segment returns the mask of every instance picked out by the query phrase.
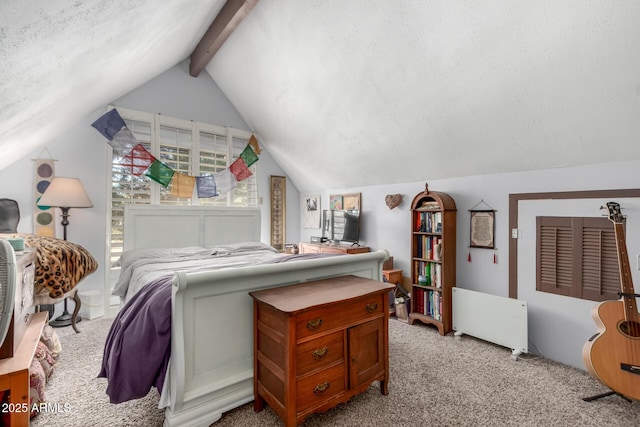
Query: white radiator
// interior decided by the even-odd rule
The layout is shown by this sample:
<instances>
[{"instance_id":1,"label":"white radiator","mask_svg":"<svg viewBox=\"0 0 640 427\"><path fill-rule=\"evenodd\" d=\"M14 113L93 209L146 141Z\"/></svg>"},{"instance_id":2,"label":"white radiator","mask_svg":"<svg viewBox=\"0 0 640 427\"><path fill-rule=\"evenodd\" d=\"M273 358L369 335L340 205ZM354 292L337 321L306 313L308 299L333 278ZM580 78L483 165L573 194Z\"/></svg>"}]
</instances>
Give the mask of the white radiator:
<instances>
[{"instance_id":1,"label":"white radiator","mask_svg":"<svg viewBox=\"0 0 640 427\"><path fill-rule=\"evenodd\" d=\"M512 357L515 361L519 355L528 352L528 342L527 305L526 301L502 297L455 287L453 291L453 327L456 337L466 334L512 349Z\"/></svg>"}]
</instances>

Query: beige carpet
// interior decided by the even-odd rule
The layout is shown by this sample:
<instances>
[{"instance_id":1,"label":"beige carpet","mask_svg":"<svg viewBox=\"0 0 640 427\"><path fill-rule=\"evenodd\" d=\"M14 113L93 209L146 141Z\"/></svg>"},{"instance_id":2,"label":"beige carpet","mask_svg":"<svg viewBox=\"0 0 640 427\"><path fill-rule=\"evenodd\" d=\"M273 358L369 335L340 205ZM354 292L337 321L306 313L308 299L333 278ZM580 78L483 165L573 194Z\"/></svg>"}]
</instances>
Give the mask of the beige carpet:
<instances>
[{"instance_id":1,"label":"beige carpet","mask_svg":"<svg viewBox=\"0 0 640 427\"><path fill-rule=\"evenodd\" d=\"M358 425L397 426L618 426L637 427L640 423L640 401L629 402L615 395L592 402L584 402L581 398L608 391L585 372L540 358L527 357L512 362L510 350L469 337L456 339L452 336L440 337L435 329L421 325L410 326L394 319L390 321L390 380L388 397L381 394L376 383L364 393L325 413L313 415L304 422L303 426L354 426ZM32 422L32 427L139 426L162 426L163 413L157 409L158 395L154 388L146 398L117 405L110 404L105 393L106 381L96 378L102 355L102 347L111 319L79 322L80 335L67 328L57 329L64 349L46 390L49 403L69 404L69 412L40 413ZM224 414L214 426L283 426L282 422L270 408L255 414L251 403Z\"/></svg>"}]
</instances>

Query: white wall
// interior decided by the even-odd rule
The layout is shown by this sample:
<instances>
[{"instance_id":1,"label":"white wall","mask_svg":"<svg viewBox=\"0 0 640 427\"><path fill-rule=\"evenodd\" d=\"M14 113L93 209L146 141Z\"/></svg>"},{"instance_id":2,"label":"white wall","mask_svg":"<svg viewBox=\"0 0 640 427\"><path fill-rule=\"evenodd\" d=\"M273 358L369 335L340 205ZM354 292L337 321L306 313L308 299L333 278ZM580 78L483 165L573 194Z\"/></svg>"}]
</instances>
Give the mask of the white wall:
<instances>
[{"instance_id":1,"label":"white wall","mask_svg":"<svg viewBox=\"0 0 640 427\"><path fill-rule=\"evenodd\" d=\"M106 206L107 192L110 186L107 182L108 152L107 140L90 125L106 111L106 107L78 119L78 124L59 137L53 139L46 144L48 152L38 149L19 161L0 171L0 197L12 198L18 201L21 211L20 232L29 233L33 231L33 212L34 158L50 156L56 160L56 175L78 177L83 183L94 205L92 209L72 209L68 231L68 239L87 248L100 264L98 270L78 284L80 291L104 290L107 240ZM151 112L158 112L169 116L246 130L250 129L207 73L202 73L197 79L188 74L188 63L184 61L123 97L112 102L116 106ZM287 176L273 160L267 150L263 148L258 164L258 191L262 201L262 240L269 243L269 174ZM287 236L298 241L298 191L288 180L287 191ZM62 237L61 227L58 223L57 237ZM56 309L61 313L61 303Z\"/></svg>"},{"instance_id":2,"label":"white wall","mask_svg":"<svg viewBox=\"0 0 640 427\"><path fill-rule=\"evenodd\" d=\"M634 188L640 188L640 161L627 162L506 174L488 175L429 181L429 190L449 193L457 203L457 285L467 289L508 297L508 248L510 236L508 220L508 196L513 193L547 192ZM582 200L521 202L520 207L522 238L518 240L519 247L518 296L529 304L529 348L532 353L540 353L545 357L583 369L581 354L583 344L596 330L590 314L593 302L535 292L535 215L547 215L554 211L559 215L598 216L603 214L599 209L605 200ZM424 181L394 185L319 190L323 209L327 208L329 194L362 192L361 243L374 249L387 249L394 258L395 267L402 269L405 276L410 276L410 204L415 195L424 190ZM469 249L469 211L482 200L496 210L495 235L497 263L493 262L494 251L483 249ZM620 200L623 214L627 216L627 244L631 260L634 281L638 284L639 276L637 258L640 253L640 200ZM402 204L391 211L384 202L386 195L398 193L404 195ZM321 235L321 229L300 229L302 241L307 241L312 236ZM472 262L466 260L470 251Z\"/></svg>"}]
</instances>

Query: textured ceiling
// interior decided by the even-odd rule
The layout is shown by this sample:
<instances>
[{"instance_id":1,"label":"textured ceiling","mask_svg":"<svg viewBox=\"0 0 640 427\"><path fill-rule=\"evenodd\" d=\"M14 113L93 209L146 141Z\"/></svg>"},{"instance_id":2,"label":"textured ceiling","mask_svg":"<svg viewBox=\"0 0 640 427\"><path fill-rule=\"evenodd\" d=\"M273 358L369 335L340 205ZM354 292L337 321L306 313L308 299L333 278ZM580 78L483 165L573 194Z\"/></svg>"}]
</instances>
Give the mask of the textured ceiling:
<instances>
[{"instance_id":1,"label":"textured ceiling","mask_svg":"<svg viewBox=\"0 0 640 427\"><path fill-rule=\"evenodd\" d=\"M640 2L564 0L423 1L407 0L260 0L208 65L206 69L300 191L322 188L342 188L636 159L640 159ZM75 120L114 100L187 58L225 1L189 0L159 2L150 0L94 0L55 2L40 0L0 1L0 170L75 124Z\"/></svg>"},{"instance_id":2,"label":"textured ceiling","mask_svg":"<svg viewBox=\"0 0 640 427\"><path fill-rule=\"evenodd\" d=\"M269 1L261 0L209 64L206 69L301 190L421 181L441 178L640 159L640 2L620 2L569 0L419 1Z\"/></svg>"},{"instance_id":3,"label":"textured ceiling","mask_svg":"<svg viewBox=\"0 0 640 427\"><path fill-rule=\"evenodd\" d=\"M79 0L75 1L23 0L1 0L0 5L0 145L1 151L0 170L64 131L91 112L109 103L132 90L188 57L224 3L224 0L187 0L158 2L151 0Z\"/></svg>"}]
</instances>

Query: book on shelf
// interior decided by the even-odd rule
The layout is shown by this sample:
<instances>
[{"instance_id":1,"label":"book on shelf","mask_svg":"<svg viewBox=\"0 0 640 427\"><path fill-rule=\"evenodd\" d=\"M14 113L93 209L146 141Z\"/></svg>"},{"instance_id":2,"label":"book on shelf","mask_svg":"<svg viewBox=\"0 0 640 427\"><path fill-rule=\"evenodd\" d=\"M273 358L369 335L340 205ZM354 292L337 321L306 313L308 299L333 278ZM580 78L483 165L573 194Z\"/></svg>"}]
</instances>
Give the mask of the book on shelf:
<instances>
[{"instance_id":1,"label":"book on shelf","mask_svg":"<svg viewBox=\"0 0 640 427\"><path fill-rule=\"evenodd\" d=\"M438 233L442 233L442 212L438 211L425 211L419 213L416 217L416 232Z\"/></svg>"},{"instance_id":2,"label":"book on shelf","mask_svg":"<svg viewBox=\"0 0 640 427\"><path fill-rule=\"evenodd\" d=\"M419 314L431 317L436 320L441 320L442 306L442 300L441 293L437 291L420 288L414 288L413 294L414 302L414 311Z\"/></svg>"},{"instance_id":3,"label":"book on shelf","mask_svg":"<svg viewBox=\"0 0 640 427\"><path fill-rule=\"evenodd\" d=\"M427 261L414 261L414 277L425 276L426 280L426 285L440 288L442 285L442 265L439 263Z\"/></svg>"}]
</instances>

